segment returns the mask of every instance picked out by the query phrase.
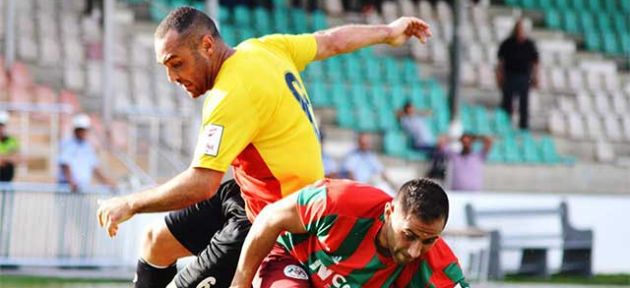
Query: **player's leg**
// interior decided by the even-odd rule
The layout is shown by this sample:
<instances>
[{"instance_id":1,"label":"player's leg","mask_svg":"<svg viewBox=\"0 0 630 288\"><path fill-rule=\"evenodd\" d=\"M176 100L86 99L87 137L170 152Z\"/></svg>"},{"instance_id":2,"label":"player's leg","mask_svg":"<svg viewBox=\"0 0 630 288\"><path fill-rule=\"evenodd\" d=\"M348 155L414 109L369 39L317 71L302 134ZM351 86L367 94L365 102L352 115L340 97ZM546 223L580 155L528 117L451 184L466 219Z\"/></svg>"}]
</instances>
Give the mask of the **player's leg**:
<instances>
[{"instance_id":1,"label":"player's leg","mask_svg":"<svg viewBox=\"0 0 630 288\"><path fill-rule=\"evenodd\" d=\"M169 213L160 224L146 233L144 238L141 255L142 257L138 263L136 276L134 282L134 287L139 288L149 287L156 288L166 287L177 273L176 264L177 259L186 256L197 254L205 248L215 233L223 226L220 203L214 197L181 210Z\"/></svg>"},{"instance_id":2,"label":"player's leg","mask_svg":"<svg viewBox=\"0 0 630 288\"><path fill-rule=\"evenodd\" d=\"M225 223L223 227L212 236L212 238L203 251L197 254L197 258L178 273L172 282L177 287L209 287L218 288L229 287L236 269L243 243L250 228L251 224L247 218L244 207L244 202L240 195L240 189L233 180L222 185L214 199L220 202L222 212L220 216L224 218Z\"/></svg>"},{"instance_id":3,"label":"player's leg","mask_svg":"<svg viewBox=\"0 0 630 288\"><path fill-rule=\"evenodd\" d=\"M176 263L177 259L191 254L172 234L169 230L165 222L162 221L151 226L144 234L142 245L141 257L138 261L136 271L136 276L134 280L134 287L140 288L147 287L165 287L170 282L177 272Z\"/></svg>"},{"instance_id":4,"label":"player's leg","mask_svg":"<svg viewBox=\"0 0 630 288\"><path fill-rule=\"evenodd\" d=\"M519 128L524 129L528 129L529 127L529 99L529 77L527 80L520 83L519 92Z\"/></svg>"},{"instance_id":5,"label":"player's leg","mask_svg":"<svg viewBox=\"0 0 630 288\"><path fill-rule=\"evenodd\" d=\"M268 256L262 262L252 285L255 288L305 288L310 287L309 277L303 266L287 251L282 247L276 244Z\"/></svg>"}]
</instances>

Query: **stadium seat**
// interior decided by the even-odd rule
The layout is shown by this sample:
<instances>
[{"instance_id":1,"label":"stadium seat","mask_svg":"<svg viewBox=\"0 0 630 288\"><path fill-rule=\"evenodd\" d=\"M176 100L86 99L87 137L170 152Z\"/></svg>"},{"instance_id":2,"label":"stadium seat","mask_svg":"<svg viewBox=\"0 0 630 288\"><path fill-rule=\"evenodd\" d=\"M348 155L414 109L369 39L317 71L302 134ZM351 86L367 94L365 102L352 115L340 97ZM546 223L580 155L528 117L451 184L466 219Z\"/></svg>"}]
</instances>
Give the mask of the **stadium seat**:
<instances>
[{"instance_id":1,"label":"stadium seat","mask_svg":"<svg viewBox=\"0 0 630 288\"><path fill-rule=\"evenodd\" d=\"M289 20L288 11L285 9L281 9L275 8L272 13L274 28L275 32L280 33L285 33L289 32L290 24ZM276 7L278 6L273 6Z\"/></svg>"},{"instance_id":2,"label":"stadium seat","mask_svg":"<svg viewBox=\"0 0 630 288\"><path fill-rule=\"evenodd\" d=\"M336 109L336 117L337 123L340 127L344 128L353 129L355 124L354 113L354 111L349 107L351 106L337 106Z\"/></svg>"},{"instance_id":3,"label":"stadium seat","mask_svg":"<svg viewBox=\"0 0 630 288\"><path fill-rule=\"evenodd\" d=\"M549 129L552 134L560 136L565 136L566 134L566 128L567 130L566 123L564 117L560 111L554 110L549 113L549 117L548 124Z\"/></svg>"},{"instance_id":4,"label":"stadium seat","mask_svg":"<svg viewBox=\"0 0 630 288\"><path fill-rule=\"evenodd\" d=\"M578 22L576 14L572 11L564 11L563 16L563 24L562 28L566 31L574 34L579 32L579 29Z\"/></svg>"},{"instance_id":5,"label":"stadium seat","mask_svg":"<svg viewBox=\"0 0 630 288\"><path fill-rule=\"evenodd\" d=\"M617 42L617 38L615 33L609 32L603 32L602 36L603 38L603 51L610 54L621 54L622 49L621 51L620 47ZM611 30L606 30L609 31Z\"/></svg>"},{"instance_id":6,"label":"stadium seat","mask_svg":"<svg viewBox=\"0 0 630 288\"><path fill-rule=\"evenodd\" d=\"M587 132L588 138L595 140L602 139L603 135L603 131L601 121L599 117L597 115L593 114L586 114L585 117L586 130Z\"/></svg>"},{"instance_id":7,"label":"stadium seat","mask_svg":"<svg viewBox=\"0 0 630 288\"><path fill-rule=\"evenodd\" d=\"M487 160L492 163L500 163L505 161L503 152L504 148L503 142L502 140L498 138L494 140L492 147L487 156Z\"/></svg>"},{"instance_id":8,"label":"stadium seat","mask_svg":"<svg viewBox=\"0 0 630 288\"><path fill-rule=\"evenodd\" d=\"M630 141L630 116L626 115L623 115L622 118L623 134L625 135L625 139L626 141Z\"/></svg>"},{"instance_id":9,"label":"stadium seat","mask_svg":"<svg viewBox=\"0 0 630 288\"><path fill-rule=\"evenodd\" d=\"M542 158L539 149L538 145L535 140L530 133L527 132L520 135L521 145L521 152L523 161L527 163L538 163L542 162Z\"/></svg>"},{"instance_id":10,"label":"stadium seat","mask_svg":"<svg viewBox=\"0 0 630 288\"><path fill-rule=\"evenodd\" d=\"M545 163L552 164L557 163L561 161L561 158L557 153L554 140L551 137L547 136L543 136L540 141L541 153L542 159Z\"/></svg>"},{"instance_id":11,"label":"stadium seat","mask_svg":"<svg viewBox=\"0 0 630 288\"><path fill-rule=\"evenodd\" d=\"M474 107L473 108L473 117L475 125L475 130L478 134L487 135L491 134L490 122L485 108L481 106L476 106Z\"/></svg>"},{"instance_id":12,"label":"stadium seat","mask_svg":"<svg viewBox=\"0 0 630 288\"><path fill-rule=\"evenodd\" d=\"M350 54L344 57L344 73L347 79L352 83L359 82L363 81L364 74L362 69L361 64L358 58L352 54Z\"/></svg>"},{"instance_id":13,"label":"stadium seat","mask_svg":"<svg viewBox=\"0 0 630 288\"><path fill-rule=\"evenodd\" d=\"M289 13L292 25L292 31L290 32L297 33L305 33L309 31L309 27L308 20L306 13L303 9L291 9Z\"/></svg>"},{"instance_id":14,"label":"stadium seat","mask_svg":"<svg viewBox=\"0 0 630 288\"><path fill-rule=\"evenodd\" d=\"M374 132L378 130L378 124L376 120L377 116L372 110L367 107L363 106L355 110L355 115L354 130L365 132Z\"/></svg>"},{"instance_id":15,"label":"stadium seat","mask_svg":"<svg viewBox=\"0 0 630 288\"><path fill-rule=\"evenodd\" d=\"M347 92L345 85L337 82L335 82L331 85L330 89L331 95L331 101L333 104L337 109L346 108L350 108L351 106L350 98Z\"/></svg>"},{"instance_id":16,"label":"stadium seat","mask_svg":"<svg viewBox=\"0 0 630 288\"><path fill-rule=\"evenodd\" d=\"M381 58L366 58L368 59L364 59L366 65L365 69L367 80L371 82L373 84L382 83L382 78L383 74L381 68L381 64L379 60Z\"/></svg>"},{"instance_id":17,"label":"stadium seat","mask_svg":"<svg viewBox=\"0 0 630 288\"><path fill-rule=\"evenodd\" d=\"M369 103L369 98L366 90L366 86L362 84L358 83L354 83L354 84L350 86L350 92L351 104L356 108L370 108Z\"/></svg>"},{"instance_id":18,"label":"stadium seat","mask_svg":"<svg viewBox=\"0 0 630 288\"><path fill-rule=\"evenodd\" d=\"M310 89L309 92L309 96L311 101L315 107L328 107L332 105L332 102L329 96L326 85L322 82L318 81L314 81L307 84Z\"/></svg>"},{"instance_id":19,"label":"stadium seat","mask_svg":"<svg viewBox=\"0 0 630 288\"><path fill-rule=\"evenodd\" d=\"M272 33L273 29L272 30L271 16L268 10L262 7L257 7L254 11L254 26L258 30L264 35Z\"/></svg>"},{"instance_id":20,"label":"stadium seat","mask_svg":"<svg viewBox=\"0 0 630 288\"><path fill-rule=\"evenodd\" d=\"M493 128L495 134L503 135L507 135L512 134L513 129L512 128L510 119L503 109L496 109L494 114L494 118L492 122Z\"/></svg>"},{"instance_id":21,"label":"stadium seat","mask_svg":"<svg viewBox=\"0 0 630 288\"><path fill-rule=\"evenodd\" d=\"M504 135L503 134L502 139L504 142L504 153L505 151L504 158L505 162L509 164L518 164L522 162L523 162L522 155L520 151L516 141L513 135Z\"/></svg>"},{"instance_id":22,"label":"stadium seat","mask_svg":"<svg viewBox=\"0 0 630 288\"><path fill-rule=\"evenodd\" d=\"M419 80L418 68L414 60L409 59L405 59L403 62L403 70L402 68L403 78L405 83L413 83Z\"/></svg>"},{"instance_id":23,"label":"stadium seat","mask_svg":"<svg viewBox=\"0 0 630 288\"><path fill-rule=\"evenodd\" d=\"M391 114L393 110L389 104L389 98L391 98L387 96L385 92L384 86L380 85L372 85L369 89L369 101L374 108L377 109L387 109Z\"/></svg>"},{"instance_id":24,"label":"stadium seat","mask_svg":"<svg viewBox=\"0 0 630 288\"><path fill-rule=\"evenodd\" d=\"M377 110L378 116L377 114L378 120L378 128L382 130L383 131L388 131L394 129L398 129L399 124L393 109L386 107L380 108L380 106Z\"/></svg>"},{"instance_id":25,"label":"stadium seat","mask_svg":"<svg viewBox=\"0 0 630 288\"><path fill-rule=\"evenodd\" d=\"M602 46L600 38L598 33L594 32L587 32L585 35L585 40L586 48L590 51L598 51L602 49Z\"/></svg>"},{"instance_id":26,"label":"stadium seat","mask_svg":"<svg viewBox=\"0 0 630 288\"><path fill-rule=\"evenodd\" d=\"M328 25L326 15L321 10L317 10L312 13L311 14L311 24L312 22L311 29L312 31L316 31L328 28Z\"/></svg>"},{"instance_id":27,"label":"stadium seat","mask_svg":"<svg viewBox=\"0 0 630 288\"><path fill-rule=\"evenodd\" d=\"M385 79L388 84L391 85L396 85L401 83L402 78L400 72L399 66L397 62L397 61L390 57L391 58L385 58L383 62L384 66Z\"/></svg>"},{"instance_id":28,"label":"stadium seat","mask_svg":"<svg viewBox=\"0 0 630 288\"><path fill-rule=\"evenodd\" d=\"M411 85L410 90L410 94L411 100L414 106L420 109L426 109L430 107L428 100L427 94L424 89L422 85L419 83L415 83Z\"/></svg>"},{"instance_id":29,"label":"stadium seat","mask_svg":"<svg viewBox=\"0 0 630 288\"><path fill-rule=\"evenodd\" d=\"M315 61L315 62L311 62L307 67L304 72L305 75L308 80L313 81L323 80L325 74L323 61Z\"/></svg>"},{"instance_id":30,"label":"stadium seat","mask_svg":"<svg viewBox=\"0 0 630 288\"><path fill-rule=\"evenodd\" d=\"M406 93L405 92L402 85L395 85L390 87L391 107L392 107L396 110L402 108L405 103L410 99Z\"/></svg>"},{"instance_id":31,"label":"stadium seat","mask_svg":"<svg viewBox=\"0 0 630 288\"><path fill-rule=\"evenodd\" d=\"M608 140L613 141L622 141L623 139L622 128L620 124L621 124L619 120L616 116L609 115L605 115L603 119L604 132Z\"/></svg>"},{"instance_id":32,"label":"stadium seat","mask_svg":"<svg viewBox=\"0 0 630 288\"><path fill-rule=\"evenodd\" d=\"M545 10L545 21L548 27L555 29L557 29L561 28L562 24L561 18L559 13L557 10L553 9L548 9L550 10Z\"/></svg>"},{"instance_id":33,"label":"stadium seat","mask_svg":"<svg viewBox=\"0 0 630 288\"><path fill-rule=\"evenodd\" d=\"M615 158L614 150L611 144L603 140L598 140L597 142L596 140L595 151L595 157L598 161L603 162L612 162Z\"/></svg>"},{"instance_id":34,"label":"stadium seat","mask_svg":"<svg viewBox=\"0 0 630 288\"><path fill-rule=\"evenodd\" d=\"M330 81L343 81L344 77L343 78L343 73L341 59L339 58L333 57L323 62L325 67L327 79Z\"/></svg>"},{"instance_id":35,"label":"stadium seat","mask_svg":"<svg viewBox=\"0 0 630 288\"><path fill-rule=\"evenodd\" d=\"M586 132L585 125L582 118L580 114L574 113L567 113L566 117L567 117L568 134L571 138L579 140L585 139L586 135Z\"/></svg>"}]
</instances>

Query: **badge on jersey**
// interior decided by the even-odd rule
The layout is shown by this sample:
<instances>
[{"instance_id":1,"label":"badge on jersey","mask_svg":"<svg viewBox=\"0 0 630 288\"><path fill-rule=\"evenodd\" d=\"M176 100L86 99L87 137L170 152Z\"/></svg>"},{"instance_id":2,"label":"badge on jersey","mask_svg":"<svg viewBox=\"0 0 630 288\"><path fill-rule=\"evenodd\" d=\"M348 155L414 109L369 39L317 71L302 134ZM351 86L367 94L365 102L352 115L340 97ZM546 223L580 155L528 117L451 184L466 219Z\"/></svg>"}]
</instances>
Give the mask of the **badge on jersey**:
<instances>
[{"instance_id":1,"label":"badge on jersey","mask_svg":"<svg viewBox=\"0 0 630 288\"><path fill-rule=\"evenodd\" d=\"M210 124L205 127L204 135L206 138L206 143L204 149L204 153L207 155L216 157L218 154L219 148L222 138L223 130L223 126L212 124Z\"/></svg>"}]
</instances>

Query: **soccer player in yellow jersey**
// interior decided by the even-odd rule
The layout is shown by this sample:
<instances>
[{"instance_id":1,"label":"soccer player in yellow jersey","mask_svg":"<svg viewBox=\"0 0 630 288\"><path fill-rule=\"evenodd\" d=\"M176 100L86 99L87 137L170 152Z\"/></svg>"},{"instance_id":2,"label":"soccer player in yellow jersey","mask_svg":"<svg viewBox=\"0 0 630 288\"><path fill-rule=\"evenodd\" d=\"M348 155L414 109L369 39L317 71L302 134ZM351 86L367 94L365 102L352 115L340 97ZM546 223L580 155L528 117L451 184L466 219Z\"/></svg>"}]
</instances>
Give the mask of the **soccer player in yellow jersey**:
<instances>
[{"instance_id":1,"label":"soccer player in yellow jersey","mask_svg":"<svg viewBox=\"0 0 630 288\"><path fill-rule=\"evenodd\" d=\"M323 171L318 131L306 89L299 74L309 63L375 44L386 43L397 47L414 36L424 42L431 34L428 25L418 18L403 17L387 25L349 25L309 34L297 35L272 35L244 41L234 48L225 45L212 19L202 12L189 7L182 7L171 12L160 24L155 33L155 48L157 61L165 66L170 81L181 85L193 99L206 95L203 110L203 121L197 142L193 161L189 168L162 185L143 191L107 200L100 203L97 214L100 225L107 229L110 236L116 235L120 224L138 213L178 210L147 231L137 269L136 287L164 287L177 273L174 264L178 258L197 254L197 260L180 272L170 286L183 287L229 287L245 235L258 212L267 204L274 202L323 177ZM224 173L231 164L236 180L220 183Z\"/></svg>"}]
</instances>

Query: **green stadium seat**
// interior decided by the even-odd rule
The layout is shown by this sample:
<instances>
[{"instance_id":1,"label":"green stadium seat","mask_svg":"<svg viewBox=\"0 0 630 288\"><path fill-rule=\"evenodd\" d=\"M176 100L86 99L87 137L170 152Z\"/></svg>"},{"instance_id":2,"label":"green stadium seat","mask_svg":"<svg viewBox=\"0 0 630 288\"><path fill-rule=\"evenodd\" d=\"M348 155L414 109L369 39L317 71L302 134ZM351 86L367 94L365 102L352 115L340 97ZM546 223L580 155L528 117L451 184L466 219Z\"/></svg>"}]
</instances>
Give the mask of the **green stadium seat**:
<instances>
[{"instance_id":1,"label":"green stadium seat","mask_svg":"<svg viewBox=\"0 0 630 288\"><path fill-rule=\"evenodd\" d=\"M628 24L628 19L626 19L626 15L622 13L616 13L613 17L613 26L615 31L619 34L626 34L630 33L630 27Z\"/></svg>"},{"instance_id":2,"label":"green stadium seat","mask_svg":"<svg viewBox=\"0 0 630 288\"><path fill-rule=\"evenodd\" d=\"M522 158L524 162L529 163L541 163L542 161L541 152L540 154L538 146L531 134L526 132L520 135L521 143Z\"/></svg>"},{"instance_id":3,"label":"green stadium seat","mask_svg":"<svg viewBox=\"0 0 630 288\"><path fill-rule=\"evenodd\" d=\"M505 0L505 4L509 6L520 6L520 1L518 0Z\"/></svg>"},{"instance_id":4,"label":"green stadium seat","mask_svg":"<svg viewBox=\"0 0 630 288\"><path fill-rule=\"evenodd\" d=\"M604 32L602 35L603 39L603 51L610 54L621 54L622 49L621 51L620 47L617 42L617 38L615 33L608 32L608 33Z\"/></svg>"},{"instance_id":5,"label":"green stadium seat","mask_svg":"<svg viewBox=\"0 0 630 288\"><path fill-rule=\"evenodd\" d=\"M492 163L499 163L504 162L503 143L500 139L496 139L493 141L493 145L487 156L487 160Z\"/></svg>"},{"instance_id":6,"label":"green stadium seat","mask_svg":"<svg viewBox=\"0 0 630 288\"><path fill-rule=\"evenodd\" d=\"M344 85L340 83L335 83L331 85L330 89L331 101L336 108L338 109L343 108L348 108L348 110L351 106L350 98L345 86L346 85Z\"/></svg>"},{"instance_id":7,"label":"green stadium seat","mask_svg":"<svg viewBox=\"0 0 630 288\"><path fill-rule=\"evenodd\" d=\"M570 9L569 0L555 0L554 3L556 8L557 8L561 11L565 11L565 12Z\"/></svg>"},{"instance_id":8,"label":"green stadium seat","mask_svg":"<svg viewBox=\"0 0 630 288\"><path fill-rule=\"evenodd\" d=\"M369 96L370 94L370 101L373 107L377 109L388 109L390 113L392 110L391 106L388 103L388 97L383 86L381 85L373 85L372 87L371 85Z\"/></svg>"},{"instance_id":9,"label":"green stadium seat","mask_svg":"<svg viewBox=\"0 0 630 288\"><path fill-rule=\"evenodd\" d=\"M476 133L486 135L488 135L492 133L490 126L490 123L487 111L484 107L479 106L475 106L473 109L473 115L475 126Z\"/></svg>"},{"instance_id":10,"label":"green stadium seat","mask_svg":"<svg viewBox=\"0 0 630 288\"><path fill-rule=\"evenodd\" d=\"M538 8L538 1L534 0L521 0L520 6L527 9L531 9Z\"/></svg>"},{"instance_id":11,"label":"green stadium seat","mask_svg":"<svg viewBox=\"0 0 630 288\"><path fill-rule=\"evenodd\" d=\"M623 34L619 35L619 40L622 53L626 55L627 57L630 56L630 34Z\"/></svg>"},{"instance_id":12,"label":"green stadium seat","mask_svg":"<svg viewBox=\"0 0 630 288\"><path fill-rule=\"evenodd\" d=\"M341 81L344 79L343 76L343 67L341 61L341 59L337 57L334 57L327 59L323 62L326 69L325 68L327 78L331 81Z\"/></svg>"},{"instance_id":13,"label":"green stadium seat","mask_svg":"<svg viewBox=\"0 0 630 288\"><path fill-rule=\"evenodd\" d=\"M549 164L553 164L557 163L562 160L561 159L560 155L557 154L557 149L556 151L555 143L551 137L547 136L543 136L540 141L540 146L542 159L545 163Z\"/></svg>"},{"instance_id":14,"label":"green stadium seat","mask_svg":"<svg viewBox=\"0 0 630 288\"><path fill-rule=\"evenodd\" d=\"M585 10L584 10L579 13L579 19L580 31L583 32L595 32L596 30L595 22L591 13Z\"/></svg>"},{"instance_id":15,"label":"green stadium seat","mask_svg":"<svg viewBox=\"0 0 630 288\"><path fill-rule=\"evenodd\" d=\"M322 61L314 61L316 62L311 62L306 68L304 72L305 74L307 79L311 81L318 81L324 79L325 72L324 69L324 65Z\"/></svg>"},{"instance_id":16,"label":"green stadium seat","mask_svg":"<svg viewBox=\"0 0 630 288\"><path fill-rule=\"evenodd\" d=\"M603 9L603 5L600 2L600 0L586 0L586 9L593 13L597 13Z\"/></svg>"},{"instance_id":17,"label":"green stadium seat","mask_svg":"<svg viewBox=\"0 0 630 288\"><path fill-rule=\"evenodd\" d=\"M311 14L311 24L312 22L311 29L312 31L316 31L328 28L327 18L326 17L325 13L320 10L317 10L312 13Z\"/></svg>"},{"instance_id":18,"label":"green stadium seat","mask_svg":"<svg viewBox=\"0 0 630 288\"><path fill-rule=\"evenodd\" d=\"M626 0L620 0L620 3L621 11L626 14L630 14L630 2Z\"/></svg>"},{"instance_id":19,"label":"green stadium seat","mask_svg":"<svg viewBox=\"0 0 630 288\"><path fill-rule=\"evenodd\" d=\"M354 114L352 108L348 107L337 107L336 110L336 117L337 123L340 127L344 128L353 129L355 124Z\"/></svg>"},{"instance_id":20,"label":"green stadium seat","mask_svg":"<svg viewBox=\"0 0 630 288\"><path fill-rule=\"evenodd\" d=\"M496 109L494 114L494 118L492 122L494 133L494 134L503 135L508 135L512 134L513 130L510 119L506 112L504 110L500 109Z\"/></svg>"},{"instance_id":21,"label":"green stadium seat","mask_svg":"<svg viewBox=\"0 0 630 288\"><path fill-rule=\"evenodd\" d=\"M164 18L166 17L169 10L169 6L167 2L165 1L154 1L149 4L149 10L150 18L155 22L159 22Z\"/></svg>"},{"instance_id":22,"label":"green stadium seat","mask_svg":"<svg viewBox=\"0 0 630 288\"><path fill-rule=\"evenodd\" d=\"M572 8L576 11L581 11L585 9L586 9L587 6L585 0L571 0L570 3Z\"/></svg>"},{"instance_id":23,"label":"green stadium seat","mask_svg":"<svg viewBox=\"0 0 630 288\"><path fill-rule=\"evenodd\" d=\"M477 132L476 130L475 132L472 114L472 110L470 106L470 105L463 104L461 105L460 106L460 118L463 128L464 131L468 133L476 134Z\"/></svg>"},{"instance_id":24,"label":"green stadium seat","mask_svg":"<svg viewBox=\"0 0 630 288\"><path fill-rule=\"evenodd\" d=\"M333 104L329 96L330 94L326 86L323 82L318 81L314 81L307 84L309 95L311 101L315 107L329 107Z\"/></svg>"},{"instance_id":25,"label":"green stadium seat","mask_svg":"<svg viewBox=\"0 0 630 288\"><path fill-rule=\"evenodd\" d=\"M399 68L397 61L392 58L385 58L384 62L385 76L386 80L389 85L396 85L402 82L401 74Z\"/></svg>"},{"instance_id":26,"label":"green stadium seat","mask_svg":"<svg viewBox=\"0 0 630 288\"><path fill-rule=\"evenodd\" d=\"M304 33L309 32L309 28L308 19L306 13L303 9L291 9L289 13L293 30L291 30L295 33Z\"/></svg>"},{"instance_id":27,"label":"green stadium seat","mask_svg":"<svg viewBox=\"0 0 630 288\"><path fill-rule=\"evenodd\" d=\"M369 99L366 89L366 86L362 84L353 84L350 88L350 93L351 103L354 107L359 108L370 108Z\"/></svg>"},{"instance_id":28,"label":"green stadium seat","mask_svg":"<svg viewBox=\"0 0 630 288\"><path fill-rule=\"evenodd\" d=\"M374 55L374 52L373 47L369 46L371 47L367 47L357 50L356 52L359 56L360 57L364 59L372 59Z\"/></svg>"},{"instance_id":29,"label":"green stadium seat","mask_svg":"<svg viewBox=\"0 0 630 288\"><path fill-rule=\"evenodd\" d=\"M363 81L363 76L364 74L362 70L360 61L357 57L350 54L344 57L344 72L346 79L351 82L359 82Z\"/></svg>"},{"instance_id":30,"label":"green stadium seat","mask_svg":"<svg viewBox=\"0 0 630 288\"><path fill-rule=\"evenodd\" d=\"M241 29L237 29L240 31L238 41L238 43L240 43L248 39L254 38L257 37L257 33L255 30L247 28L239 28Z\"/></svg>"},{"instance_id":31,"label":"green stadium seat","mask_svg":"<svg viewBox=\"0 0 630 288\"><path fill-rule=\"evenodd\" d=\"M250 27L252 26L250 21L251 17L250 9L248 7L239 5L239 6L234 7L234 24L238 27Z\"/></svg>"},{"instance_id":32,"label":"green stadium seat","mask_svg":"<svg viewBox=\"0 0 630 288\"><path fill-rule=\"evenodd\" d=\"M383 145L384 151L387 155L404 158L407 154L408 145L408 141L406 137L403 132L399 131L387 131L383 139Z\"/></svg>"},{"instance_id":33,"label":"green stadium seat","mask_svg":"<svg viewBox=\"0 0 630 288\"><path fill-rule=\"evenodd\" d=\"M504 146L504 153L505 151L504 158L505 162L511 164L517 164L521 163L523 159L522 159L520 151L519 153L519 148L515 139L512 135L505 135L503 136Z\"/></svg>"},{"instance_id":34,"label":"green stadium seat","mask_svg":"<svg viewBox=\"0 0 630 288\"><path fill-rule=\"evenodd\" d=\"M414 60L410 59L405 59L403 62L403 69L402 67L403 74L403 78L404 82L409 84L417 82L419 79L417 66Z\"/></svg>"},{"instance_id":35,"label":"green stadium seat","mask_svg":"<svg viewBox=\"0 0 630 288\"><path fill-rule=\"evenodd\" d=\"M274 9L272 13L273 21L274 26L273 26L276 33L286 33L290 32L290 23L288 13L289 12L285 9L280 9L276 7L276 9Z\"/></svg>"},{"instance_id":36,"label":"green stadium seat","mask_svg":"<svg viewBox=\"0 0 630 288\"><path fill-rule=\"evenodd\" d=\"M223 25L221 26L220 27L220 32L222 39L223 37L224 42L231 46L236 46L234 45L238 44L238 39L239 39L235 29L232 26L228 25Z\"/></svg>"},{"instance_id":37,"label":"green stadium seat","mask_svg":"<svg viewBox=\"0 0 630 288\"><path fill-rule=\"evenodd\" d=\"M372 57L370 58L364 59L366 65L365 69L367 80L374 84L383 83L382 78L383 72L382 74L381 64L379 60L381 58L376 58Z\"/></svg>"},{"instance_id":38,"label":"green stadium seat","mask_svg":"<svg viewBox=\"0 0 630 288\"><path fill-rule=\"evenodd\" d=\"M545 21L547 26L554 29L559 29L562 25L562 23L560 15L558 11L554 9L550 9L545 11Z\"/></svg>"},{"instance_id":39,"label":"green stadium seat","mask_svg":"<svg viewBox=\"0 0 630 288\"><path fill-rule=\"evenodd\" d=\"M562 28L566 31L572 33L578 33L579 31L578 22L576 14L572 11L565 11L563 14L563 24Z\"/></svg>"},{"instance_id":40,"label":"green stadium seat","mask_svg":"<svg viewBox=\"0 0 630 288\"><path fill-rule=\"evenodd\" d=\"M609 13L616 13L622 7L618 7L617 4L617 0L603 0L604 8L605 11ZM619 2L628 1L626 0L622 0Z\"/></svg>"},{"instance_id":41,"label":"green stadium seat","mask_svg":"<svg viewBox=\"0 0 630 288\"><path fill-rule=\"evenodd\" d=\"M598 33L594 32L587 32L584 37L585 37L585 42L586 48L590 51L600 51L602 48L602 44Z\"/></svg>"},{"instance_id":42,"label":"green stadium seat","mask_svg":"<svg viewBox=\"0 0 630 288\"><path fill-rule=\"evenodd\" d=\"M391 96L390 106L395 110L401 109L405 103L409 100L409 98L406 93L405 94L404 87L401 85L394 85L390 87L390 98Z\"/></svg>"},{"instance_id":43,"label":"green stadium seat","mask_svg":"<svg viewBox=\"0 0 630 288\"><path fill-rule=\"evenodd\" d=\"M226 8L228 7L219 6L219 20L220 26L222 26L228 24L232 24L231 18L231 14L230 9Z\"/></svg>"},{"instance_id":44,"label":"green stadium seat","mask_svg":"<svg viewBox=\"0 0 630 288\"><path fill-rule=\"evenodd\" d=\"M549 11L547 10L553 9L554 6L552 1L555 1L553 0L539 0L539 1L538 5L540 9L544 11Z\"/></svg>"},{"instance_id":45,"label":"green stadium seat","mask_svg":"<svg viewBox=\"0 0 630 288\"><path fill-rule=\"evenodd\" d=\"M271 34L273 30L272 27L271 16L268 10L262 7L257 7L254 11L254 27L265 35L267 34Z\"/></svg>"},{"instance_id":46,"label":"green stadium seat","mask_svg":"<svg viewBox=\"0 0 630 288\"><path fill-rule=\"evenodd\" d=\"M604 33L611 32L612 30L612 25L610 17L608 17L604 14L600 14L600 17L596 17L596 23L598 30Z\"/></svg>"},{"instance_id":47,"label":"green stadium seat","mask_svg":"<svg viewBox=\"0 0 630 288\"><path fill-rule=\"evenodd\" d=\"M384 130L382 131L387 131L398 128L398 122L396 116L394 112L391 108L387 107L383 107L385 108L379 108L377 109L378 117L378 123L379 129Z\"/></svg>"},{"instance_id":48,"label":"green stadium seat","mask_svg":"<svg viewBox=\"0 0 630 288\"><path fill-rule=\"evenodd\" d=\"M430 107L427 95L424 88L423 87L420 83L413 83L411 86L410 90L410 94L411 100L414 106L421 109L426 109Z\"/></svg>"},{"instance_id":49,"label":"green stadium seat","mask_svg":"<svg viewBox=\"0 0 630 288\"><path fill-rule=\"evenodd\" d=\"M355 110L355 118L354 129L363 132L374 132L378 130L378 124L376 120L377 116L372 110L365 107L361 107Z\"/></svg>"}]
</instances>

